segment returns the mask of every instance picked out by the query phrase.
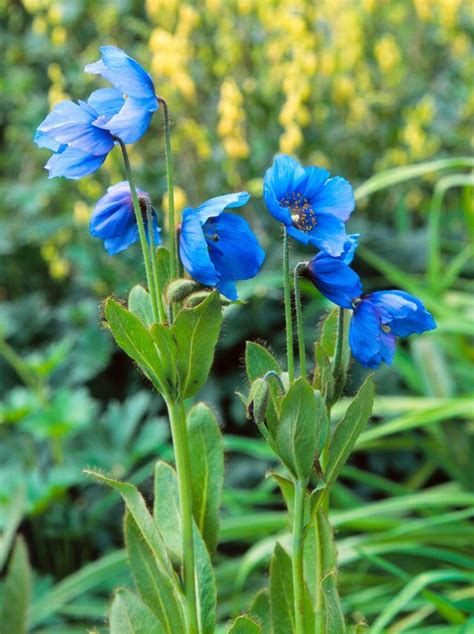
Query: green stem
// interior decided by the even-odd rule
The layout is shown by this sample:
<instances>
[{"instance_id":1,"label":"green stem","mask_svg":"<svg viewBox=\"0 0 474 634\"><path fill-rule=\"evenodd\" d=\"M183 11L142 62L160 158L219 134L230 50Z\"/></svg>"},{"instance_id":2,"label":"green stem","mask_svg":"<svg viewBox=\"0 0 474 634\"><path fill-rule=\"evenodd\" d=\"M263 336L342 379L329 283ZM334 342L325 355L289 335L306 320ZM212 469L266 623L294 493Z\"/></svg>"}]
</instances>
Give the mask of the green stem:
<instances>
[{"instance_id":1,"label":"green stem","mask_svg":"<svg viewBox=\"0 0 474 634\"><path fill-rule=\"evenodd\" d=\"M156 298L151 267L150 256L142 214L136 188L126 147L122 140L118 137L114 137L120 146L122 153L125 169L127 179L129 183L134 211L136 219L141 247L144 261L148 287L152 301L153 314L155 321L158 321L157 303Z\"/></svg>"},{"instance_id":2,"label":"green stem","mask_svg":"<svg viewBox=\"0 0 474 634\"><path fill-rule=\"evenodd\" d=\"M344 339L344 314L345 316L344 308L339 307L338 312L338 320L337 325L336 340L334 360L333 371L333 375L337 381L340 377L341 370L342 366L342 355Z\"/></svg>"},{"instance_id":3,"label":"green stem","mask_svg":"<svg viewBox=\"0 0 474 634\"><path fill-rule=\"evenodd\" d=\"M305 485L300 481L295 481L295 488L294 512L293 523L293 546L292 569L294 596L295 634L305 634L304 613L304 581L303 558L303 538Z\"/></svg>"},{"instance_id":4,"label":"green stem","mask_svg":"<svg viewBox=\"0 0 474 634\"><path fill-rule=\"evenodd\" d=\"M292 320L291 297L291 285L289 263L289 243L287 230L284 226L283 251L283 273L284 295L285 312L286 332L287 362L290 385L294 379L294 364L293 341L293 327Z\"/></svg>"},{"instance_id":5,"label":"green stem","mask_svg":"<svg viewBox=\"0 0 474 634\"><path fill-rule=\"evenodd\" d=\"M177 256L177 242L175 216L174 195L173 161L171 143L171 133L168 104L164 98L160 97L158 99L163 109L163 122L165 138L165 157L167 177L168 203L168 226L170 237L170 269L171 279L176 279L179 264Z\"/></svg>"},{"instance_id":6,"label":"green stem","mask_svg":"<svg viewBox=\"0 0 474 634\"><path fill-rule=\"evenodd\" d=\"M187 634L198 634L198 624L195 576L195 564L193 534L193 525L191 489L191 472L186 425L186 417L183 403L167 400L175 457L178 484L182 534L183 566L184 585L187 611Z\"/></svg>"},{"instance_id":7,"label":"green stem","mask_svg":"<svg viewBox=\"0 0 474 634\"><path fill-rule=\"evenodd\" d=\"M160 288L157 263L156 248L154 237L153 218L153 210L151 207L150 201L147 197L146 202L146 210L150 245L152 272L154 284L154 298L156 301L156 310L158 314L160 322L164 323L166 318L162 295L162 291Z\"/></svg>"},{"instance_id":8,"label":"green stem","mask_svg":"<svg viewBox=\"0 0 474 634\"><path fill-rule=\"evenodd\" d=\"M304 335L304 325L300 287L300 275L307 267L307 262L301 262L294 268L294 294L295 302L296 322L298 345L300 368L301 376L306 377L306 357Z\"/></svg>"},{"instance_id":9,"label":"green stem","mask_svg":"<svg viewBox=\"0 0 474 634\"><path fill-rule=\"evenodd\" d=\"M324 622L323 606L324 602L322 590L323 573L322 552L322 546L320 536L320 527L316 524L316 554L315 589L315 634L326 634ZM314 521L318 522L318 517L316 514Z\"/></svg>"}]
</instances>

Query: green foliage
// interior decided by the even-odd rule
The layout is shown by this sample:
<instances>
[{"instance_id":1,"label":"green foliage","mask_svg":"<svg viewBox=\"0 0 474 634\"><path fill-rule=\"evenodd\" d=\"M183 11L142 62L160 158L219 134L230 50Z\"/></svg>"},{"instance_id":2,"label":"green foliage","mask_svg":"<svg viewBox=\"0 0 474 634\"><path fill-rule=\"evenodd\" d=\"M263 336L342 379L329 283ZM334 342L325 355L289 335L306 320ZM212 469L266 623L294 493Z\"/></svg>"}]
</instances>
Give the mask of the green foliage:
<instances>
[{"instance_id":1,"label":"green foliage","mask_svg":"<svg viewBox=\"0 0 474 634\"><path fill-rule=\"evenodd\" d=\"M294 631L293 596L293 585L292 576L291 559L282 547L277 543L271 560L270 569L270 580L269 584L270 592L270 600L272 624L274 634L287 634Z\"/></svg>"},{"instance_id":2,"label":"green foliage","mask_svg":"<svg viewBox=\"0 0 474 634\"><path fill-rule=\"evenodd\" d=\"M109 619L110 634L162 634L166 631L151 610L135 595L126 589L119 589L116 593L111 607Z\"/></svg>"},{"instance_id":3,"label":"green foliage","mask_svg":"<svg viewBox=\"0 0 474 634\"><path fill-rule=\"evenodd\" d=\"M248 616L242 615L237 618L233 623L229 629L227 634L261 634L262 630L259 624L255 620Z\"/></svg>"},{"instance_id":4,"label":"green foliage","mask_svg":"<svg viewBox=\"0 0 474 634\"><path fill-rule=\"evenodd\" d=\"M136 285L131 290L128 297L128 307L129 311L138 317L144 325L149 327L154 323L153 310L150 297L147 291L140 285Z\"/></svg>"},{"instance_id":5,"label":"green foliage","mask_svg":"<svg viewBox=\"0 0 474 634\"><path fill-rule=\"evenodd\" d=\"M1 608L1 620L2 632L13 634L26 634L28 627L30 604L32 589L32 574L25 543L22 537L18 537L15 543L4 586Z\"/></svg>"}]
</instances>

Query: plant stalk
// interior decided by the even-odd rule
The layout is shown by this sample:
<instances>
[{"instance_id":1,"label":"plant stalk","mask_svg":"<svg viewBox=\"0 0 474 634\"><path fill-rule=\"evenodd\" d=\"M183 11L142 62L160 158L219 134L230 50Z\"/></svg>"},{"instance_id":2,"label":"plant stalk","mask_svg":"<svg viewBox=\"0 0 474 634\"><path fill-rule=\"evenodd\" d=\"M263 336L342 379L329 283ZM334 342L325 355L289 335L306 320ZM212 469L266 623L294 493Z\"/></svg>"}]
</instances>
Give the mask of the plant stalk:
<instances>
[{"instance_id":1,"label":"plant stalk","mask_svg":"<svg viewBox=\"0 0 474 634\"><path fill-rule=\"evenodd\" d=\"M292 569L294 596L295 634L305 634L304 613L304 581L303 558L303 538L305 485L299 479L295 484L294 516L293 519L293 546Z\"/></svg>"},{"instance_id":2,"label":"plant stalk","mask_svg":"<svg viewBox=\"0 0 474 634\"><path fill-rule=\"evenodd\" d=\"M160 288L157 264L156 247L154 238L153 217L153 210L151 207L150 200L146 199L146 209L148 228L150 247L151 262L153 278L154 282L156 303L157 303L156 309L161 323L164 323L166 318L163 300L162 291Z\"/></svg>"},{"instance_id":3,"label":"plant stalk","mask_svg":"<svg viewBox=\"0 0 474 634\"><path fill-rule=\"evenodd\" d=\"M198 624L195 576L195 558L194 553L193 530L192 500L191 495L192 490L189 452L186 425L186 417L183 403L166 400L168 409L174 449L178 484L180 510L182 530L183 572L187 614L187 634L198 634L199 630Z\"/></svg>"},{"instance_id":4,"label":"plant stalk","mask_svg":"<svg viewBox=\"0 0 474 634\"><path fill-rule=\"evenodd\" d=\"M335 353L334 358L333 375L337 381L340 375L342 363L342 356L344 332L344 318L345 312L343 307L339 307L338 312L338 319L336 337Z\"/></svg>"},{"instance_id":5,"label":"plant stalk","mask_svg":"<svg viewBox=\"0 0 474 634\"><path fill-rule=\"evenodd\" d=\"M285 316L286 334L287 362L290 385L294 379L294 363L293 340L293 327L292 318L291 295L291 284L289 264L289 243L287 230L284 226L283 249L283 274L284 294Z\"/></svg>"},{"instance_id":6,"label":"plant stalk","mask_svg":"<svg viewBox=\"0 0 474 634\"><path fill-rule=\"evenodd\" d=\"M301 262L294 268L294 295L296 318L296 322L300 370L301 376L306 377L307 370L306 367L306 356L304 336L304 325L300 287L300 278L301 272L305 269L307 265L305 262Z\"/></svg>"}]
</instances>

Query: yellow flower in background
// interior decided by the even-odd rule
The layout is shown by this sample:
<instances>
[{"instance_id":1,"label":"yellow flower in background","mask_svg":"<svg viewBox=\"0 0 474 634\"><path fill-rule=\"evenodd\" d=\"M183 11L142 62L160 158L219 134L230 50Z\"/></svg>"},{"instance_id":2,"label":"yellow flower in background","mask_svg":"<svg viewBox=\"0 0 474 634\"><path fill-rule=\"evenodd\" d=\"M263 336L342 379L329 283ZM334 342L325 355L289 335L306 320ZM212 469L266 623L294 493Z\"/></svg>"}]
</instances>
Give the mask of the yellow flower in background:
<instances>
[{"instance_id":1,"label":"yellow flower in background","mask_svg":"<svg viewBox=\"0 0 474 634\"><path fill-rule=\"evenodd\" d=\"M73 214L76 224L83 226L84 225L88 225L91 213L91 209L83 200L79 199L74 204Z\"/></svg>"},{"instance_id":2,"label":"yellow flower in background","mask_svg":"<svg viewBox=\"0 0 474 634\"><path fill-rule=\"evenodd\" d=\"M218 109L219 119L217 131L222 140L225 153L231 159L242 159L247 157L249 153L249 147L245 137L245 112L243 108L243 97L234 79L228 79L221 85Z\"/></svg>"},{"instance_id":3,"label":"yellow flower in background","mask_svg":"<svg viewBox=\"0 0 474 634\"><path fill-rule=\"evenodd\" d=\"M374 53L378 64L382 72L386 73L390 73L400 64L401 58L401 53L396 40L392 34L385 34L375 43Z\"/></svg>"},{"instance_id":4,"label":"yellow flower in background","mask_svg":"<svg viewBox=\"0 0 474 634\"><path fill-rule=\"evenodd\" d=\"M185 191L180 187L175 185L174 190L174 204L176 217L175 220L177 225L179 225L181 221L182 212L188 203L188 199ZM162 209L164 217L163 220L164 227L167 228L168 226L168 213L169 209L168 192L166 191L163 196L162 201Z\"/></svg>"}]
</instances>

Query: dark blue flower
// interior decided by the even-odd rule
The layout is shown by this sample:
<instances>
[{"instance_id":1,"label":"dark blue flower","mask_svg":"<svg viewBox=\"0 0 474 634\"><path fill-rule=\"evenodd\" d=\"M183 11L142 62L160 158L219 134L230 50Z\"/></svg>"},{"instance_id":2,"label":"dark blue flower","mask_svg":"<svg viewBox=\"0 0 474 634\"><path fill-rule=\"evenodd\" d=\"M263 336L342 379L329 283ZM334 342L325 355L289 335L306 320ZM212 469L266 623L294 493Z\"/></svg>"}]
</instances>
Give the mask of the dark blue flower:
<instances>
[{"instance_id":1,"label":"dark blue flower","mask_svg":"<svg viewBox=\"0 0 474 634\"><path fill-rule=\"evenodd\" d=\"M138 230L129 184L126 180L108 188L107 192L97 203L90 221L90 232L92 236L102 239L105 247L110 255L114 255L124 250L139 239ZM140 206L145 222L145 226L148 234L146 216L146 206L149 201L149 195L144 191L137 189ZM155 212L153 213L154 240L155 244L161 243L160 232Z\"/></svg>"},{"instance_id":2,"label":"dark blue flower","mask_svg":"<svg viewBox=\"0 0 474 634\"><path fill-rule=\"evenodd\" d=\"M93 125L108 131L113 135L118 137L126 144L133 143L140 139L149 127L152 116L159 106L152 79L142 66L120 49L114 46L104 46L100 48L101 59L94 63L86 65L84 70L89 73L99 74L116 87L99 90L92 94L89 102L100 114Z\"/></svg>"},{"instance_id":3,"label":"dark blue flower","mask_svg":"<svg viewBox=\"0 0 474 634\"><path fill-rule=\"evenodd\" d=\"M238 299L235 281L249 279L257 274L265 258L264 252L246 220L236 214L223 212L227 209L241 207L250 197L246 191L217 197L207 201L195 209L188 208L184 210L180 234L180 257L186 271L196 280L207 286L216 287L224 295L232 300Z\"/></svg>"},{"instance_id":4,"label":"dark blue flower","mask_svg":"<svg viewBox=\"0 0 474 634\"><path fill-rule=\"evenodd\" d=\"M349 340L353 355L364 367L377 368L383 362L391 364L395 351L396 337L405 337L415 333L421 333L436 328L436 324L432 316L426 309L420 300L405 292L393 290L375 292L365 296L354 303L354 310L349 331Z\"/></svg>"},{"instance_id":5,"label":"dark blue flower","mask_svg":"<svg viewBox=\"0 0 474 634\"><path fill-rule=\"evenodd\" d=\"M322 251L317 254L308 264L308 274L311 280L321 293L328 299L341 307L350 309L355 299L359 298L362 293L362 285L358 274L350 268L358 242L359 234L349 235L344 247L343 253L338 257L333 257Z\"/></svg>"},{"instance_id":6,"label":"dark blue flower","mask_svg":"<svg viewBox=\"0 0 474 634\"><path fill-rule=\"evenodd\" d=\"M272 167L267 170L264 179L264 198L269 211L277 220L285 225L289 235L304 244L310 244L336 257L342 253L347 237L344 224L354 209L355 203L351 185L341 177L330 178L329 172L324 168L314 167L303 168L296 160L286 155L279 155L275 159Z\"/></svg>"}]
</instances>

